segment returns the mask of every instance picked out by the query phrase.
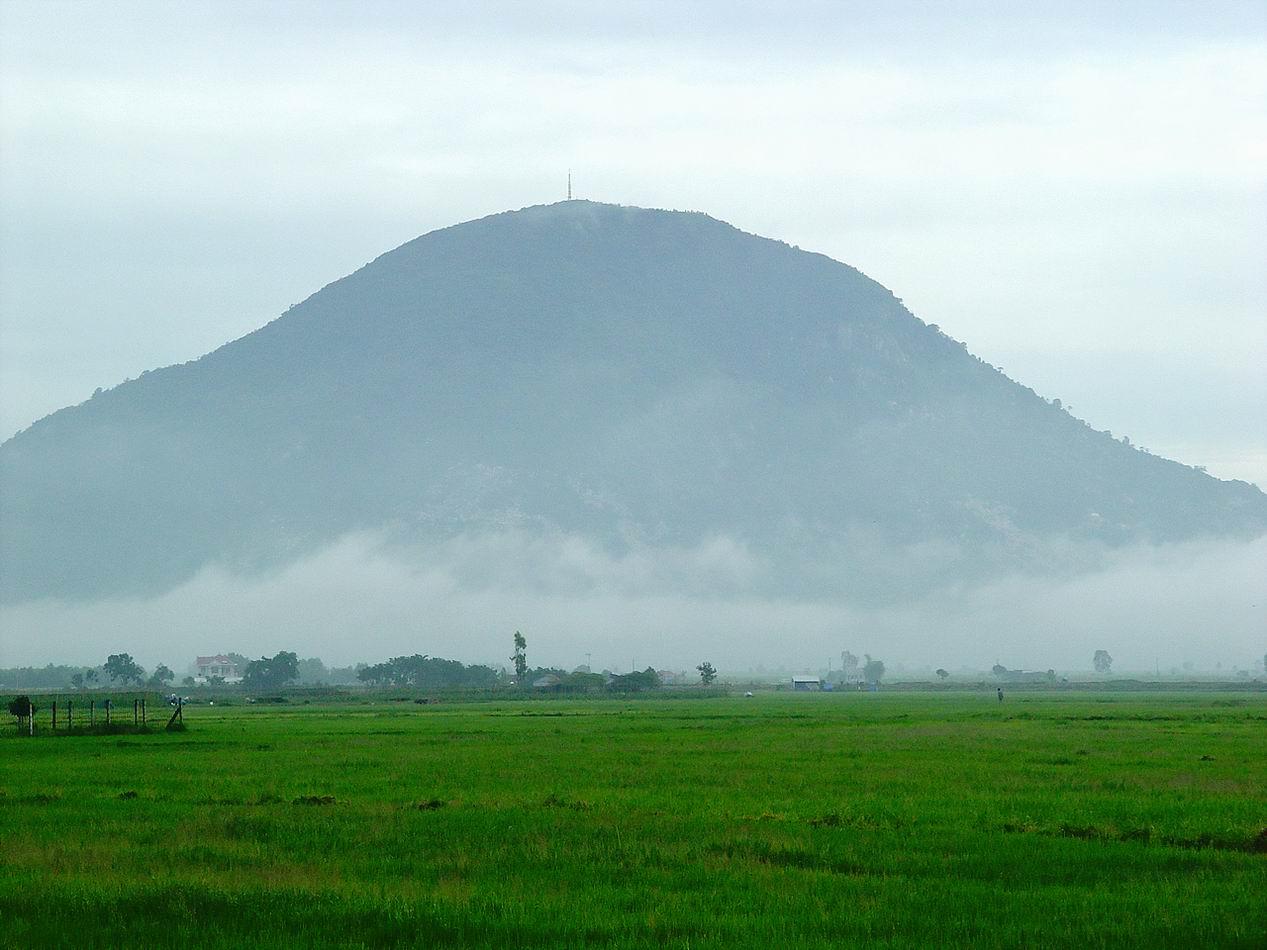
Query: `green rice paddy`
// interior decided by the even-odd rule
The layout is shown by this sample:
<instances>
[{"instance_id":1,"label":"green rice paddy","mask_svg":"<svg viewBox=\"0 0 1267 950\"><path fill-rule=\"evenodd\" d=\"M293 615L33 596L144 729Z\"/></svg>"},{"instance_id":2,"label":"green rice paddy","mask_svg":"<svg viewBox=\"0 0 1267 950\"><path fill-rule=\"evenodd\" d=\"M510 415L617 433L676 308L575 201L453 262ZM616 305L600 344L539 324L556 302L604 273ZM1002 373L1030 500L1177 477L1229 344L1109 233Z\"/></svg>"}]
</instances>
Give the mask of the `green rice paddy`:
<instances>
[{"instance_id":1,"label":"green rice paddy","mask_svg":"<svg viewBox=\"0 0 1267 950\"><path fill-rule=\"evenodd\" d=\"M1267 694L1021 694L998 705L992 692L932 694L880 692L686 699L577 700L187 707L184 733L20 738L10 718L0 745L0 945L17 947L259 947L330 946L575 947L1267 946Z\"/></svg>"}]
</instances>

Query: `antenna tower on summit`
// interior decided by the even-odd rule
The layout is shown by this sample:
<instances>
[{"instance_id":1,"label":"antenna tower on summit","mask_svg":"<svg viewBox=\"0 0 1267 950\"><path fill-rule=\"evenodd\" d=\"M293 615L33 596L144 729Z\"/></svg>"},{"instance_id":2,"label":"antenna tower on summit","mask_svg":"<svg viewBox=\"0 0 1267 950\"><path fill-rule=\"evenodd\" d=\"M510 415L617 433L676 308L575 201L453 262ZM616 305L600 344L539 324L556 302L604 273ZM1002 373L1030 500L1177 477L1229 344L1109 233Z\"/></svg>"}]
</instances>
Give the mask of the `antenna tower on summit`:
<instances>
[{"instance_id":1,"label":"antenna tower on summit","mask_svg":"<svg viewBox=\"0 0 1267 950\"><path fill-rule=\"evenodd\" d=\"M572 200L572 191L571 172L569 168L567 178L567 200Z\"/></svg>"}]
</instances>

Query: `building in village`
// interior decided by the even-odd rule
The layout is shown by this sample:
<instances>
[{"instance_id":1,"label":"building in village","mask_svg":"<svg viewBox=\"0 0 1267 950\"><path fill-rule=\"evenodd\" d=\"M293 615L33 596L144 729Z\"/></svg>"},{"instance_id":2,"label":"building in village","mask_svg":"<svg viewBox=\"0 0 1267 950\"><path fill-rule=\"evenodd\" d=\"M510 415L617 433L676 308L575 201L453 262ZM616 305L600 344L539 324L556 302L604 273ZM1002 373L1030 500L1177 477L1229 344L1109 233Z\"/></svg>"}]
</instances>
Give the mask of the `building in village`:
<instances>
[{"instance_id":1,"label":"building in village","mask_svg":"<svg viewBox=\"0 0 1267 950\"><path fill-rule=\"evenodd\" d=\"M194 681L204 683L217 678L226 683L236 683L241 681L242 672L235 661L226 655L216 655L214 656L200 656L196 658L195 665L196 674Z\"/></svg>"}]
</instances>

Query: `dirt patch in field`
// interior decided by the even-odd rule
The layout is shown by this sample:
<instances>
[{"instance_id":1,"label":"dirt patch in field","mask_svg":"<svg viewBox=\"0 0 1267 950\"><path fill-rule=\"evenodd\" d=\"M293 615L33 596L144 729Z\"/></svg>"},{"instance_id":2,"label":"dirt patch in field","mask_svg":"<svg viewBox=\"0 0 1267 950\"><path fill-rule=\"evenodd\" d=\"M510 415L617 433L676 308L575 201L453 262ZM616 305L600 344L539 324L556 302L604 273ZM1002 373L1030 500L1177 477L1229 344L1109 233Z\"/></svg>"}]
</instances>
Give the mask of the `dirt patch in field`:
<instances>
[{"instance_id":1,"label":"dirt patch in field","mask_svg":"<svg viewBox=\"0 0 1267 950\"><path fill-rule=\"evenodd\" d=\"M543 807L552 808L560 808L578 811L587 811L593 807L589 802L578 799L568 799L551 792L542 803Z\"/></svg>"},{"instance_id":2,"label":"dirt patch in field","mask_svg":"<svg viewBox=\"0 0 1267 950\"><path fill-rule=\"evenodd\" d=\"M759 842L737 842L712 846L710 850L713 854L728 861L748 862L783 868L847 875L863 875L869 873L863 865L856 861L838 856L816 852L801 848L773 846Z\"/></svg>"},{"instance_id":3,"label":"dirt patch in field","mask_svg":"<svg viewBox=\"0 0 1267 950\"><path fill-rule=\"evenodd\" d=\"M332 805L336 803L335 795L308 795L306 796L299 796L292 800L292 804L299 805L317 806Z\"/></svg>"},{"instance_id":4,"label":"dirt patch in field","mask_svg":"<svg viewBox=\"0 0 1267 950\"><path fill-rule=\"evenodd\" d=\"M16 804L27 804L44 805L57 803L62 800L62 793L59 791L51 791L49 792L41 792L23 796L12 797L4 796L0 796L0 802L8 802Z\"/></svg>"},{"instance_id":5,"label":"dirt patch in field","mask_svg":"<svg viewBox=\"0 0 1267 950\"><path fill-rule=\"evenodd\" d=\"M832 812L823 815L807 819L807 823L815 827L826 827L830 828L841 827L882 830L895 830L906 826L906 822L891 816L864 814L843 814Z\"/></svg>"},{"instance_id":6,"label":"dirt patch in field","mask_svg":"<svg viewBox=\"0 0 1267 950\"><path fill-rule=\"evenodd\" d=\"M1238 835L1234 833L1203 833L1186 837L1159 834L1153 826L1140 826L1124 828L1064 823L1056 827L1044 827L1028 821L1005 822L1001 827L1004 833L1017 833L1072 838L1080 840L1111 842L1131 842L1199 850L1207 849L1256 854L1267 854L1267 827L1252 835Z\"/></svg>"}]
</instances>

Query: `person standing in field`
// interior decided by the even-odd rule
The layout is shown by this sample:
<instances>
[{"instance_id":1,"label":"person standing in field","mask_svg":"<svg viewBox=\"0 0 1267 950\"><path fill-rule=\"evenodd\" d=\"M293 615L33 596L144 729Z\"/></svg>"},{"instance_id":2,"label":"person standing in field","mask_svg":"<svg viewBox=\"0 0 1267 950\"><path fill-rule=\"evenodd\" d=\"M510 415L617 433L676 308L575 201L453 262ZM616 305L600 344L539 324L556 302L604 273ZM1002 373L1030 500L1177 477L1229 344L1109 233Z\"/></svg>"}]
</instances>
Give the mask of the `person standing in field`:
<instances>
[{"instance_id":1,"label":"person standing in field","mask_svg":"<svg viewBox=\"0 0 1267 950\"><path fill-rule=\"evenodd\" d=\"M1000 686L997 690L998 702L1001 703L1003 702L1003 691Z\"/></svg>"}]
</instances>

